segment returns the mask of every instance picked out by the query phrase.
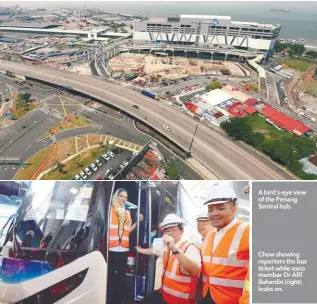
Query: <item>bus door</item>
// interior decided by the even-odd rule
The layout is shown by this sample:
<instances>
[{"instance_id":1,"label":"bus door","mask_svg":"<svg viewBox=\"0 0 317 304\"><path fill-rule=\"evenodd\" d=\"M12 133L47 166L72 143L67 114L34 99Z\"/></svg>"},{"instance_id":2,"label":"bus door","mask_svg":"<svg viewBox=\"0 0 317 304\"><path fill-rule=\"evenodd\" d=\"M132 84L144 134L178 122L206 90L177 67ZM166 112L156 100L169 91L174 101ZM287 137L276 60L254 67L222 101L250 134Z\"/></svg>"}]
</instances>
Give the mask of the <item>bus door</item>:
<instances>
[{"instance_id":1,"label":"bus door","mask_svg":"<svg viewBox=\"0 0 317 304\"><path fill-rule=\"evenodd\" d=\"M147 248L151 247L151 240L153 233L153 220L155 223L155 219L153 219L152 198L151 187L156 184L148 182L140 182L139 193L139 199L138 211L144 215L144 219L142 223L137 228L137 245L143 248ZM153 267L152 266L154 262L155 258L146 255L136 254L136 269L134 299L138 301L142 300L146 294L148 294L153 288L153 282L151 272Z\"/></svg>"}]
</instances>

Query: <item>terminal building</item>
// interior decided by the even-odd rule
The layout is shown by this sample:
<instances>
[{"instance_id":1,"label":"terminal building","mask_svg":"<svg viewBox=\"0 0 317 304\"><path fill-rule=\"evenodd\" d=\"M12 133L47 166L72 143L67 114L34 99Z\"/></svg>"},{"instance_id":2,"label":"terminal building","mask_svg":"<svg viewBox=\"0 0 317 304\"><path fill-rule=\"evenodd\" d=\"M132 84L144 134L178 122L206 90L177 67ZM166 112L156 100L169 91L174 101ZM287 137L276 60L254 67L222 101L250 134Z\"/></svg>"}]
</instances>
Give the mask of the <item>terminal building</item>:
<instances>
[{"instance_id":1,"label":"terminal building","mask_svg":"<svg viewBox=\"0 0 317 304\"><path fill-rule=\"evenodd\" d=\"M281 26L277 24L264 24L249 22L233 21L230 16L182 15L179 17L173 17L145 20L134 20L133 33L133 37L134 45L158 44L183 46L232 48L251 51L255 51L259 54L264 54L265 58L271 57L274 46L280 32Z\"/></svg>"}]
</instances>

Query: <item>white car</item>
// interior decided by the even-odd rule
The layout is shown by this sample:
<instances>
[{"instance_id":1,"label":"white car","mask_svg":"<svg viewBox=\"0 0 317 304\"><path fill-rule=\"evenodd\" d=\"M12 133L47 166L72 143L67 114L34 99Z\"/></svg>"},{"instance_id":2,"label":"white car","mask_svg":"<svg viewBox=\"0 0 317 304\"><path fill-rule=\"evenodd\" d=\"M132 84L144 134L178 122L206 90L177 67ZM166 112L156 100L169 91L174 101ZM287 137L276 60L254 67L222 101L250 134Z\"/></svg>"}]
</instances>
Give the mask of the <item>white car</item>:
<instances>
[{"instance_id":1,"label":"white car","mask_svg":"<svg viewBox=\"0 0 317 304\"><path fill-rule=\"evenodd\" d=\"M77 174L76 176L75 174L75 179L77 180L81 180L83 178L79 177L81 176Z\"/></svg>"},{"instance_id":2,"label":"white car","mask_svg":"<svg viewBox=\"0 0 317 304\"><path fill-rule=\"evenodd\" d=\"M102 166L102 162L98 159L94 162L98 165L97 166L101 167Z\"/></svg>"},{"instance_id":3,"label":"white car","mask_svg":"<svg viewBox=\"0 0 317 304\"><path fill-rule=\"evenodd\" d=\"M91 166L90 167L95 171L99 170L98 169L98 167L93 163L89 165Z\"/></svg>"},{"instance_id":4,"label":"white car","mask_svg":"<svg viewBox=\"0 0 317 304\"><path fill-rule=\"evenodd\" d=\"M86 179L87 177L87 175L82 171L78 174L83 178L81 179Z\"/></svg>"},{"instance_id":5,"label":"white car","mask_svg":"<svg viewBox=\"0 0 317 304\"><path fill-rule=\"evenodd\" d=\"M121 170L122 169L126 166L122 164L120 166Z\"/></svg>"},{"instance_id":6,"label":"white car","mask_svg":"<svg viewBox=\"0 0 317 304\"><path fill-rule=\"evenodd\" d=\"M102 155L102 157L107 161L111 160L110 159L109 155L107 154Z\"/></svg>"},{"instance_id":7,"label":"white car","mask_svg":"<svg viewBox=\"0 0 317 304\"><path fill-rule=\"evenodd\" d=\"M125 166L126 166L130 163L128 161L124 161L123 164Z\"/></svg>"},{"instance_id":8,"label":"white car","mask_svg":"<svg viewBox=\"0 0 317 304\"><path fill-rule=\"evenodd\" d=\"M91 175L92 172L88 169L90 168L85 168L84 170L85 172L88 176Z\"/></svg>"},{"instance_id":9,"label":"white car","mask_svg":"<svg viewBox=\"0 0 317 304\"><path fill-rule=\"evenodd\" d=\"M113 168L108 168L105 173L106 176L111 172L113 171Z\"/></svg>"},{"instance_id":10,"label":"white car","mask_svg":"<svg viewBox=\"0 0 317 304\"><path fill-rule=\"evenodd\" d=\"M112 158L116 156L115 155L112 151L108 151L108 155L112 157Z\"/></svg>"},{"instance_id":11,"label":"white car","mask_svg":"<svg viewBox=\"0 0 317 304\"><path fill-rule=\"evenodd\" d=\"M138 155L139 152L136 151L134 152L133 153L134 156Z\"/></svg>"},{"instance_id":12,"label":"white car","mask_svg":"<svg viewBox=\"0 0 317 304\"><path fill-rule=\"evenodd\" d=\"M167 131L171 131L171 128L169 126L165 125L163 125L164 129Z\"/></svg>"}]
</instances>

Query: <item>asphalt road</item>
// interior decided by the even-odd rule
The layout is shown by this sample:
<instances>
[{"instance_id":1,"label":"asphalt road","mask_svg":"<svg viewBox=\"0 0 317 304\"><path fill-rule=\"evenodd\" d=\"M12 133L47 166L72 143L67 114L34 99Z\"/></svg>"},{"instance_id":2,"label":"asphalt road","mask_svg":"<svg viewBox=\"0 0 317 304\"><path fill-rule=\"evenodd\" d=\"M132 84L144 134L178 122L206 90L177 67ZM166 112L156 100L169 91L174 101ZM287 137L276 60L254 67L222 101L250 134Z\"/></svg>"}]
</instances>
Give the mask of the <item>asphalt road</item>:
<instances>
[{"instance_id":1,"label":"asphalt road","mask_svg":"<svg viewBox=\"0 0 317 304\"><path fill-rule=\"evenodd\" d=\"M62 85L70 85L76 90L118 107L145 122L149 123L157 130L162 133L185 149L190 149L193 155L214 170L224 179L243 179L241 180L258 179L268 180L285 179L280 174L263 164L260 159L249 154L245 151L231 142L225 137L200 124L192 144L191 144L197 124L197 122L166 105L150 99L124 86L111 83L106 83L100 80L87 76L75 74L46 67L5 61L1 59L0 64L1 69L32 77L38 79L43 79L51 83ZM171 127L171 132L166 132L162 125L167 125ZM138 104L139 109L132 108L133 104ZM288 179L293 179L290 175ZM147 120L143 119L147 116Z\"/></svg>"},{"instance_id":2,"label":"asphalt road","mask_svg":"<svg viewBox=\"0 0 317 304\"><path fill-rule=\"evenodd\" d=\"M36 110L19 120L11 127L5 130L2 130L0 134L0 149L11 139L17 136L21 135L18 139L13 141L11 145L6 148L0 155L2 157L18 158L22 160L22 161L26 161L29 157L25 157L24 155L28 155L29 150L32 154L32 146L35 141L44 133L43 130L47 130L51 128L58 120L56 118L47 116L42 111ZM19 166L15 165L0 164L0 180L11 180L19 168ZM24 133L25 129L34 124L36 125L28 131Z\"/></svg>"}]
</instances>

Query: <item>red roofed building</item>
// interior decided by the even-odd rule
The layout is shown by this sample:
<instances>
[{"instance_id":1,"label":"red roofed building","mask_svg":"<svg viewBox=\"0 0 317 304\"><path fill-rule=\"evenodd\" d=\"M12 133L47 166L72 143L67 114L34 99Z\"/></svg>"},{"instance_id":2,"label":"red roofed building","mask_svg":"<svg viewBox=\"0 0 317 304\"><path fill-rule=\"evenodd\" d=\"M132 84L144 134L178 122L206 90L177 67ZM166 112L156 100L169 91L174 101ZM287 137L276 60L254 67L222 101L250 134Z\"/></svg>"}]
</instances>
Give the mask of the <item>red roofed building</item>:
<instances>
[{"instance_id":1,"label":"red roofed building","mask_svg":"<svg viewBox=\"0 0 317 304\"><path fill-rule=\"evenodd\" d=\"M258 100L255 98L250 98L246 100L245 103L245 104L249 106L253 106L258 103Z\"/></svg>"},{"instance_id":2,"label":"red roofed building","mask_svg":"<svg viewBox=\"0 0 317 304\"><path fill-rule=\"evenodd\" d=\"M190 111L195 113L198 108L198 107L194 105L190 102L186 103L185 106L186 106L189 111L190 109Z\"/></svg>"},{"instance_id":3,"label":"red roofed building","mask_svg":"<svg viewBox=\"0 0 317 304\"><path fill-rule=\"evenodd\" d=\"M245 106L241 103L240 102L236 102L227 108L227 110L231 116L238 117L242 117L246 116L246 112L244 112L244 110Z\"/></svg>"},{"instance_id":4,"label":"red roofed building","mask_svg":"<svg viewBox=\"0 0 317 304\"><path fill-rule=\"evenodd\" d=\"M300 122L282 113L272 107L268 105L265 105L259 112L270 120L277 126L286 130L298 136L300 136L312 130L307 126Z\"/></svg>"},{"instance_id":5,"label":"red roofed building","mask_svg":"<svg viewBox=\"0 0 317 304\"><path fill-rule=\"evenodd\" d=\"M247 107L243 109L246 113L251 114L253 114L257 112L258 111L255 107L251 106L247 106Z\"/></svg>"}]
</instances>

